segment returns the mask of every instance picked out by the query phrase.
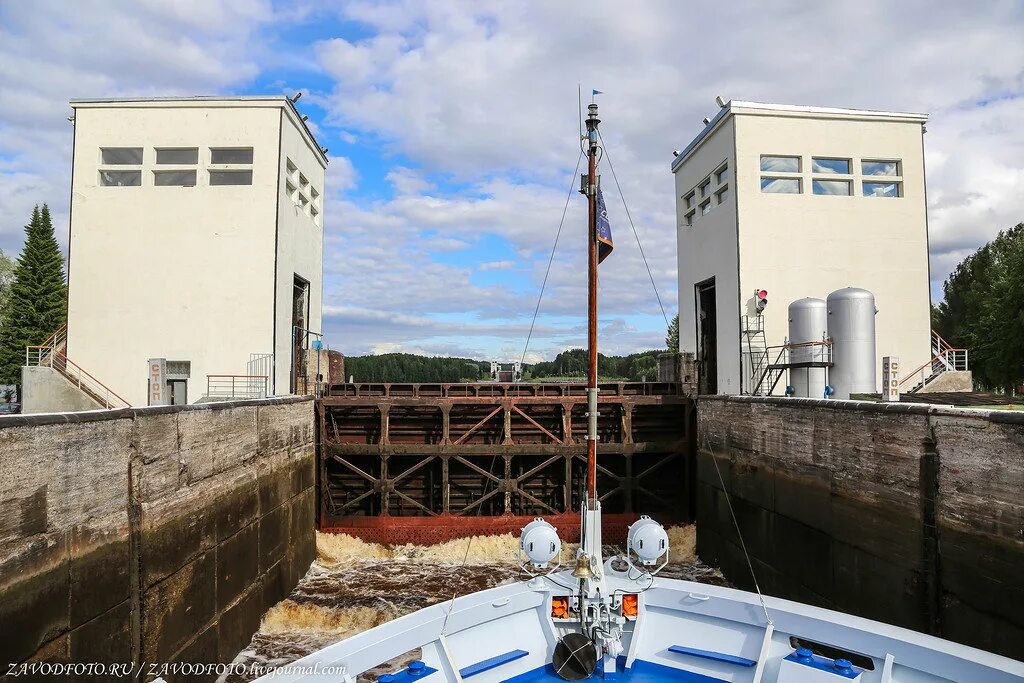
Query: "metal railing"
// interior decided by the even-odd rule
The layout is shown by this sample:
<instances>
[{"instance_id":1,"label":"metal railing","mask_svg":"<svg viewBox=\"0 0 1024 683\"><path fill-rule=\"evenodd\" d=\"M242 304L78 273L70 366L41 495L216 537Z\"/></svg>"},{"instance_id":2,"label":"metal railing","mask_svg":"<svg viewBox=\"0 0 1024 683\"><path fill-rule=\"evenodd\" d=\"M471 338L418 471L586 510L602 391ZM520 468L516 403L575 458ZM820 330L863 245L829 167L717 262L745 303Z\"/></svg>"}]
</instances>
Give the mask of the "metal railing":
<instances>
[{"instance_id":1,"label":"metal railing","mask_svg":"<svg viewBox=\"0 0 1024 683\"><path fill-rule=\"evenodd\" d=\"M92 398L103 407L109 409L130 407L130 403L118 395L112 390L86 371L65 356L62 350L63 340L56 344L64 327L48 339L49 345L31 346L26 347L26 366L41 366L53 368L80 390Z\"/></svg>"},{"instance_id":2,"label":"metal railing","mask_svg":"<svg viewBox=\"0 0 1024 683\"><path fill-rule=\"evenodd\" d=\"M767 394L771 395L782 375L791 368L806 367L830 367L832 363L832 342L826 340L797 343L787 343L780 345L767 346L756 364L761 373L754 383L752 394L757 395ZM801 351L797 359L793 359L793 351ZM775 351L775 359L771 362L771 355Z\"/></svg>"},{"instance_id":3,"label":"metal railing","mask_svg":"<svg viewBox=\"0 0 1024 683\"><path fill-rule=\"evenodd\" d=\"M268 394L268 375L242 375L216 374L207 376L207 390L205 396L212 398L233 399L244 399L265 398Z\"/></svg>"},{"instance_id":4,"label":"metal railing","mask_svg":"<svg viewBox=\"0 0 1024 683\"><path fill-rule=\"evenodd\" d=\"M914 384L908 393L913 393L923 388L940 375L948 371L965 371L969 369L969 351L964 348L956 348L951 345L936 332L932 330L931 350L933 355L928 361L909 373L898 384L902 387L914 380Z\"/></svg>"}]
</instances>

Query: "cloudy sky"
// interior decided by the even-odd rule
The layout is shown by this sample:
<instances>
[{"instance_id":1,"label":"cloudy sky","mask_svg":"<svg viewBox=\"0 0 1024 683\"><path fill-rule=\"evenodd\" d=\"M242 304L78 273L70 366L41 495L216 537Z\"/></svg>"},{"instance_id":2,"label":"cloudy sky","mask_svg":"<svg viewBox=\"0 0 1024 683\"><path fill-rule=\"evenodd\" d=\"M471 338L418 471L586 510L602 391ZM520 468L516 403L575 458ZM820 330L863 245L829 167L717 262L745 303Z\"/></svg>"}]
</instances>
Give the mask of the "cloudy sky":
<instances>
[{"instance_id":1,"label":"cloudy sky","mask_svg":"<svg viewBox=\"0 0 1024 683\"><path fill-rule=\"evenodd\" d=\"M330 155L326 209L325 328L332 346L350 354L396 351L520 358L577 159L577 86L600 89L605 139L669 317L675 314L675 225L670 151L685 146L715 109L714 97L818 105L928 112L927 161L934 296L940 296L942 280L963 255L1024 216L1024 2L735 2L711 4L678 0L619 2L273 2L269 0L134 0L130 2L0 0L0 248L16 254L32 204L50 202L60 235L66 235L71 133L67 101L73 98L209 94L305 94L299 103ZM621 205L608 197L617 250L602 272L603 348L612 353L659 347L664 337L665 322ZM527 359L536 360L584 342L583 197L572 194Z\"/></svg>"}]
</instances>

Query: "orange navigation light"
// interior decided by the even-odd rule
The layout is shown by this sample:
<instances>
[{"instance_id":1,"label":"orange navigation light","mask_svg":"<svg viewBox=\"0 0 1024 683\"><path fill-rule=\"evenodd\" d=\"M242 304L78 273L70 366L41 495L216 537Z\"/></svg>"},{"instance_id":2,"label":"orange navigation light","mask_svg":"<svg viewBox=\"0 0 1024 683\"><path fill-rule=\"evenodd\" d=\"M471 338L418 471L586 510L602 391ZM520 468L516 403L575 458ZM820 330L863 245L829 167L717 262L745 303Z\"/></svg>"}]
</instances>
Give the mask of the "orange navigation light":
<instances>
[{"instance_id":1,"label":"orange navigation light","mask_svg":"<svg viewBox=\"0 0 1024 683\"><path fill-rule=\"evenodd\" d=\"M551 614L552 618L569 618L569 598L565 596L552 597Z\"/></svg>"},{"instance_id":2,"label":"orange navigation light","mask_svg":"<svg viewBox=\"0 0 1024 683\"><path fill-rule=\"evenodd\" d=\"M638 594L624 594L622 600L622 614L626 617L638 617Z\"/></svg>"}]
</instances>

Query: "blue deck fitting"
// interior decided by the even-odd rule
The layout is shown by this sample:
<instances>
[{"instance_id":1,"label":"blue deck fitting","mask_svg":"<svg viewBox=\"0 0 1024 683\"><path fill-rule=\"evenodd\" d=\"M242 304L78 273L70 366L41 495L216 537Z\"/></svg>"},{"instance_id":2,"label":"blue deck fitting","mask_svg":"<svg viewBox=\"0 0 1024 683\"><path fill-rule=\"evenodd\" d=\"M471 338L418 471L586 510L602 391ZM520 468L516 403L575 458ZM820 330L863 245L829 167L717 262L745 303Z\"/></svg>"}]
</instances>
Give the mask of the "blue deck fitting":
<instances>
[{"instance_id":1,"label":"blue deck fitting","mask_svg":"<svg viewBox=\"0 0 1024 683\"><path fill-rule=\"evenodd\" d=\"M805 648L800 648L783 659L799 664L830 673L848 679L855 679L863 670L853 666L850 661L842 658L833 660L829 658L813 654L812 650Z\"/></svg>"},{"instance_id":2,"label":"blue deck fitting","mask_svg":"<svg viewBox=\"0 0 1024 683\"><path fill-rule=\"evenodd\" d=\"M724 683L721 679L676 668L640 660L636 660L631 668L622 670L619 676L615 680L619 683ZM503 683L564 683L564 680L559 677L550 663L546 665L504 680ZM625 657L621 655L618 659L620 670L624 665ZM600 671L602 662L598 661L598 668Z\"/></svg>"},{"instance_id":3,"label":"blue deck fitting","mask_svg":"<svg viewBox=\"0 0 1024 683\"><path fill-rule=\"evenodd\" d=\"M668 648L669 652L697 657L736 665L746 667L751 667L755 666L757 662L746 658L728 654L677 645L673 645Z\"/></svg>"},{"instance_id":4,"label":"blue deck fitting","mask_svg":"<svg viewBox=\"0 0 1024 683\"><path fill-rule=\"evenodd\" d=\"M468 666L460 670L460 676L464 679L479 674L528 655L527 651L518 649L509 652L503 653L474 664Z\"/></svg>"},{"instance_id":5,"label":"blue deck fitting","mask_svg":"<svg viewBox=\"0 0 1024 683\"><path fill-rule=\"evenodd\" d=\"M377 683L412 683L437 671L437 669L428 666L423 662L419 660L415 660L409 664L407 668L390 674L385 674L378 677Z\"/></svg>"}]
</instances>

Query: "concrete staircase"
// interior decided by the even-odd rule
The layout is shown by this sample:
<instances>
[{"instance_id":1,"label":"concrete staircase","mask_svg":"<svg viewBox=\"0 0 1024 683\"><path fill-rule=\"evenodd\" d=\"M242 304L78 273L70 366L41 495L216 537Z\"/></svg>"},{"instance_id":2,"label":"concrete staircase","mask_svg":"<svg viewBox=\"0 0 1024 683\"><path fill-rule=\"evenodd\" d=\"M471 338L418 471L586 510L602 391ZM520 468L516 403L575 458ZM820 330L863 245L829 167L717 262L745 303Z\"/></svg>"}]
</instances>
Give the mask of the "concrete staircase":
<instances>
[{"instance_id":1,"label":"concrete staircase","mask_svg":"<svg viewBox=\"0 0 1024 683\"><path fill-rule=\"evenodd\" d=\"M52 334L42 345L26 347L26 359L23 371L23 412L52 412L62 410L110 409L131 407L129 403L104 384L67 357L65 353L67 344L65 324ZM54 375L63 379L68 386L54 384Z\"/></svg>"}]
</instances>

